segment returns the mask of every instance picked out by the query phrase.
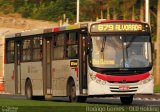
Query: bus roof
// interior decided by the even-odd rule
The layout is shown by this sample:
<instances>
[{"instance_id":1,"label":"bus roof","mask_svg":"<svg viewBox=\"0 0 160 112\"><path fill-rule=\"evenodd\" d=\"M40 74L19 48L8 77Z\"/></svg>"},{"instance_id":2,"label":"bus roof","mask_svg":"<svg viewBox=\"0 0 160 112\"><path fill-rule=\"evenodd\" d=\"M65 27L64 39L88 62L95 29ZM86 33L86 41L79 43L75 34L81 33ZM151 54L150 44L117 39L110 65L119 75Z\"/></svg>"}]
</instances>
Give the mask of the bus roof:
<instances>
[{"instance_id":1,"label":"bus roof","mask_svg":"<svg viewBox=\"0 0 160 112\"><path fill-rule=\"evenodd\" d=\"M40 29L26 30L18 33L8 34L4 37L7 38L12 38L20 36L27 36L41 34L53 32L65 31L69 30L78 29L82 27L87 27L89 25L96 23L107 23L118 22L116 23L121 22L126 22L141 23L146 23L144 22L137 21L127 20L107 20L101 19L103 20L99 20L94 22L83 22L77 23L73 25L59 26L54 27L50 28L42 28Z\"/></svg>"},{"instance_id":2,"label":"bus roof","mask_svg":"<svg viewBox=\"0 0 160 112\"><path fill-rule=\"evenodd\" d=\"M63 31L75 29L79 29L80 28L80 24L78 23L79 24L69 25L57 27L59 26L56 27L48 28L35 29L31 30L27 30L17 33L8 34L4 37L7 38L11 38L18 37L18 35L21 36L25 36L34 35L46 33L54 32Z\"/></svg>"},{"instance_id":3,"label":"bus roof","mask_svg":"<svg viewBox=\"0 0 160 112\"><path fill-rule=\"evenodd\" d=\"M103 20L99 22L103 23L107 22L106 23L118 22L116 23L121 22L125 22L138 23L147 23L145 22L138 21L130 20Z\"/></svg>"}]
</instances>

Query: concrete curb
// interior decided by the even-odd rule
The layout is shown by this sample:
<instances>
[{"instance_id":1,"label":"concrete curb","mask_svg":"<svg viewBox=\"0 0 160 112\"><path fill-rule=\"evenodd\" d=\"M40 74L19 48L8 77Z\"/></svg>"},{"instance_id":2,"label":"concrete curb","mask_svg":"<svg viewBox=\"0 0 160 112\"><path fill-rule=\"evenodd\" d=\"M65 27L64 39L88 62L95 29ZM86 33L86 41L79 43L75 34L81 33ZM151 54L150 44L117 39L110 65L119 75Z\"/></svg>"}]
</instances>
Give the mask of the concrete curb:
<instances>
[{"instance_id":1,"label":"concrete curb","mask_svg":"<svg viewBox=\"0 0 160 112\"><path fill-rule=\"evenodd\" d=\"M156 94L149 95L145 95L141 94L143 95L139 94L134 96L134 98L141 98L145 99L143 98L154 99L160 99L160 93L154 93Z\"/></svg>"}]
</instances>

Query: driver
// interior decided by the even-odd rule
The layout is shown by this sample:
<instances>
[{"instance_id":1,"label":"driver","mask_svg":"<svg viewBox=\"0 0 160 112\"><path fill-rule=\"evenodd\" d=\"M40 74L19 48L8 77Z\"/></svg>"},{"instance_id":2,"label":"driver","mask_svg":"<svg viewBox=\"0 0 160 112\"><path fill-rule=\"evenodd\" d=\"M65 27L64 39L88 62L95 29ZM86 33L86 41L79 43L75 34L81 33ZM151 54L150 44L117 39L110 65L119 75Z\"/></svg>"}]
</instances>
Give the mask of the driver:
<instances>
[{"instance_id":1,"label":"driver","mask_svg":"<svg viewBox=\"0 0 160 112\"><path fill-rule=\"evenodd\" d=\"M133 50L132 48L131 53L129 57L128 62L130 67L144 67L148 66L148 62L146 58L142 55L138 54L136 50L134 48Z\"/></svg>"}]
</instances>

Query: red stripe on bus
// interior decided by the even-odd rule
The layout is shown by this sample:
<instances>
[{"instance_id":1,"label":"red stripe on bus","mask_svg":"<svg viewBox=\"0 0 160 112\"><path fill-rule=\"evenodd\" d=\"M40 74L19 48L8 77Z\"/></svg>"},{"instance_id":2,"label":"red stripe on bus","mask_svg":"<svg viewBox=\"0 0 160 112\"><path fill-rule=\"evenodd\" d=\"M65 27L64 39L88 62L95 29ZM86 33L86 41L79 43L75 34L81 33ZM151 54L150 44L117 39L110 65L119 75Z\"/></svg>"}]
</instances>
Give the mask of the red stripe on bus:
<instances>
[{"instance_id":1,"label":"red stripe on bus","mask_svg":"<svg viewBox=\"0 0 160 112\"><path fill-rule=\"evenodd\" d=\"M60 28L52 28L54 29L51 31L56 32L60 31Z\"/></svg>"},{"instance_id":2,"label":"red stripe on bus","mask_svg":"<svg viewBox=\"0 0 160 112\"><path fill-rule=\"evenodd\" d=\"M78 67L75 68L76 75L78 78Z\"/></svg>"},{"instance_id":3,"label":"red stripe on bus","mask_svg":"<svg viewBox=\"0 0 160 112\"><path fill-rule=\"evenodd\" d=\"M6 53L4 53L4 64L6 64Z\"/></svg>"},{"instance_id":4,"label":"red stripe on bus","mask_svg":"<svg viewBox=\"0 0 160 112\"><path fill-rule=\"evenodd\" d=\"M119 23L117 22L125 22L138 23L142 23L140 21L136 21L128 20L102 20L101 23L106 23L115 22Z\"/></svg>"},{"instance_id":5,"label":"red stripe on bus","mask_svg":"<svg viewBox=\"0 0 160 112\"><path fill-rule=\"evenodd\" d=\"M12 73L11 79L14 80L14 69Z\"/></svg>"},{"instance_id":6,"label":"red stripe on bus","mask_svg":"<svg viewBox=\"0 0 160 112\"><path fill-rule=\"evenodd\" d=\"M127 82L138 81L146 79L148 77L150 77L148 76L150 75L148 71L147 73L135 75L121 76L115 76L111 75L99 74L97 72L96 76L97 78L107 81L115 82L119 82L126 81Z\"/></svg>"}]
</instances>

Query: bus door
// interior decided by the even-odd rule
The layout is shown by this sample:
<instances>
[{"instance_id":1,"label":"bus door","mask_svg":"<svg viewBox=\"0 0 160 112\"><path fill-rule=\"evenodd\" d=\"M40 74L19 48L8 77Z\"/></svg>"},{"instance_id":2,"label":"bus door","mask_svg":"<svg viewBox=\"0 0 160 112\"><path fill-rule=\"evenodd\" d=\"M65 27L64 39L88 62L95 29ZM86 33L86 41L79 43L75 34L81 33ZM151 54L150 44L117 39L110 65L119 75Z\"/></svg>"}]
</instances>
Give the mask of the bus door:
<instances>
[{"instance_id":1,"label":"bus door","mask_svg":"<svg viewBox=\"0 0 160 112\"><path fill-rule=\"evenodd\" d=\"M44 45L43 43L43 80L44 84L43 82L44 86L44 92L45 96L47 94L49 94L47 95L52 94L52 77L51 72L52 74L51 69L52 65L51 67L52 63L51 54L52 49L51 51L51 42L52 38L46 37L48 38L44 38L43 41Z\"/></svg>"},{"instance_id":2,"label":"bus door","mask_svg":"<svg viewBox=\"0 0 160 112\"><path fill-rule=\"evenodd\" d=\"M79 76L80 80L79 78L80 82L80 94L86 94L87 92L87 43L88 45L87 40L87 34L86 33L82 33L81 35L80 33L80 41L79 45L80 43L79 48L79 59L80 63L79 67L80 71L79 69L80 78Z\"/></svg>"},{"instance_id":3,"label":"bus door","mask_svg":"<svg viewBox=\"0 0 160 112\"><path fill-rule=\"evenodd\" d=\"M15 40L15 58L14 69L14 73L15 87L15 94L21 94L21 41L19 40Z\"/></svg>"}]
</instances>

